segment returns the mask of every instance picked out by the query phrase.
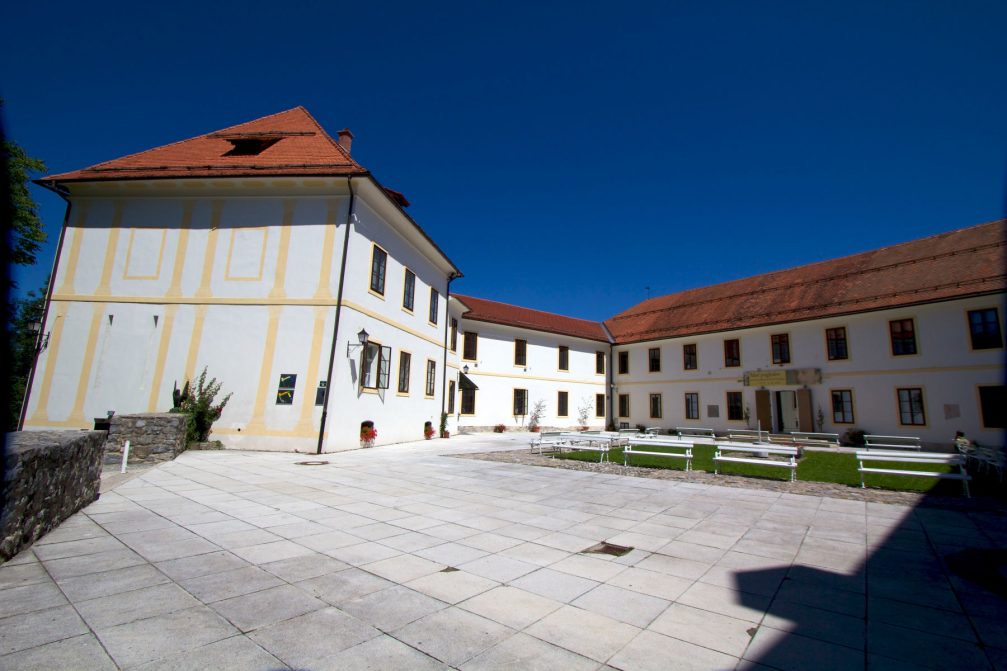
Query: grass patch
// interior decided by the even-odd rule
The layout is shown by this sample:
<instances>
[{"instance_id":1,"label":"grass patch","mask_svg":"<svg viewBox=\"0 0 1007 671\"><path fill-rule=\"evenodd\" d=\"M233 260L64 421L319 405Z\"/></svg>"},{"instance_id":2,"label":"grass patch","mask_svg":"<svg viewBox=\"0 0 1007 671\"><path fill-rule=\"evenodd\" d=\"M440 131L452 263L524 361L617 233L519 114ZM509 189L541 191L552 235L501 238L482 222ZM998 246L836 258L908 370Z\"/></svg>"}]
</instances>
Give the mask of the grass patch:
<instances>
[{"instance_id":1,"label":"grass patch","mask_svg":"<svg viewBox=\"0 0 1007 671\"><path fill-rule=\"evenodd\" d=\"M857 460L854 454L818 451L805 451L803 457L798 461L797 480L802 481L832 483L860 487L860 477ZM928 477L900 476L868 473L865 478L866 486L890 490L919 492L940 495L960 496L962 492L962 482ZM788 481L790 477L789 469L748 464L724 463L718 470L724 474ZM627 464L636 467L678 470L685 471L685 459L644 455L631 455ZM711 445L698 444L693 447L692 470L714 472L713 457L716 449ZM940 472L956 472L956 467L937 464L905 464L882 462L871 462L871 467ZM561 454L555 454L556 458L597 463L600 455L594 452L566 452ZM609 453L610 462L623 464L623 448L614 448ZM679 450L647 446L645 450L656 452L682 452Z\"/></svg>"}]
</instances>

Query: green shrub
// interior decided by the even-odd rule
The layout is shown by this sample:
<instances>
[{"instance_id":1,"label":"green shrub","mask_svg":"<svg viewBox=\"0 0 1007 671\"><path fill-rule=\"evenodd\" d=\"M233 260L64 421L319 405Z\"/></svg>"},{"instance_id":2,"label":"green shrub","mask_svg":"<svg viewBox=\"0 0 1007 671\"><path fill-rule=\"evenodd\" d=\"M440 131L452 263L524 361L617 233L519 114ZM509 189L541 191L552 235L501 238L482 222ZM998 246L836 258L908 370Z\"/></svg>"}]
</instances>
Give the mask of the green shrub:
<instances>
[{"instance_id":1,"label":"green shrub","mask_svg":"<svg viewBox=\"0 0 1007 671\"><path fill-rule=\"evenodd\" d=\"M176 388L173 393L173 407L172 412L181 412L189 415L187 442L206 442L213 424L221 415L232 394L227 394L219 404L214 405L214 401L221 388L221 383L212 377L207 383L207 368L204 368L197 380L194 390L187 380L181 391Z\"/></svg>"}]
</instances>

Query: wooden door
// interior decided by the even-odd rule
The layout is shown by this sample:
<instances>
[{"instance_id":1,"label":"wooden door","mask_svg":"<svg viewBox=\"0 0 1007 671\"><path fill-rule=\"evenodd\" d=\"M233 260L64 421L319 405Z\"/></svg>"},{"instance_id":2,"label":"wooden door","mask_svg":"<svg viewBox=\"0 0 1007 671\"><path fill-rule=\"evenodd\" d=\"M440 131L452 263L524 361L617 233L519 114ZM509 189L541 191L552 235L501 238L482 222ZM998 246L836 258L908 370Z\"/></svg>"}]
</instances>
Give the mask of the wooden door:
<instances>
[{"instance_id":1,"label":"wooden door","mask_svg":"<svg viewBox=\"0 0 1007 671\"><path fill-rule=\"evenodd\" d=\"M772 419L770 390L760 389L755 391L756 420L763 431L773 431Z\"/></svg>"},{"instance_id":2,"label":"wooden door","mask_svg":"<svg viewBox=\"0 0 1007 671\"><path fill-rule=\"evenodd\" d=\"M802 432L815 432L814 416L811 393L811 389L799 389L797 392L798 430Z\"/></svg>"}]
</instances>

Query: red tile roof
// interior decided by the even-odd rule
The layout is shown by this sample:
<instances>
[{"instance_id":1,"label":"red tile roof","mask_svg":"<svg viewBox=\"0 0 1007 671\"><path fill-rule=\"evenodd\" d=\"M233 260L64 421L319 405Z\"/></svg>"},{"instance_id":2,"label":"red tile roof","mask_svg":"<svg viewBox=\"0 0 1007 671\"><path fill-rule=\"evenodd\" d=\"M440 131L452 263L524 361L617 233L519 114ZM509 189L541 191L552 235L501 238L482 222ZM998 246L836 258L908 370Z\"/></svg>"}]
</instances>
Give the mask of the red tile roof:
<instances>
[{"instance_id":1,"label":"red tile roof","mask_svg":"<svg viewBox=\"0 0 1007 671\"><path fill-rule=\"evenodd\" d=\"M996 292L1007 290L1007 219L993 222L841 258L650 299L604 321L619 344L828 317Z\"/></svg>"},{"instance_id":2,"label":"red tile roof","mask_svg":"<svg viewBox=\"0 0 1007 671\"><path fill-rule=\"evenodd\" d=\"M465 320L479 321L516 327L604 342L610 342L601 323L587 320L569 317L469 296L454 294L453 296L471 310L463 315Z\"/></svg>"},{"instance_id":3,"label":"red tile roof","mask_svg":"<svg viewBox=\"0 0 1007 671\"><path fill-rule=\"evenodd\" d=\"M347 151L328 135L306 109L301 106L221 130L109 161L79 170L45 177L37 181L47 186L63 182L98 181L179 177L219 177L288 175L301 176L323 176L365 174L366 170L352 159ZM260 154L247 155L233 152L237 143L257 140L267 146Z\"/></svg>"}]
</instances>

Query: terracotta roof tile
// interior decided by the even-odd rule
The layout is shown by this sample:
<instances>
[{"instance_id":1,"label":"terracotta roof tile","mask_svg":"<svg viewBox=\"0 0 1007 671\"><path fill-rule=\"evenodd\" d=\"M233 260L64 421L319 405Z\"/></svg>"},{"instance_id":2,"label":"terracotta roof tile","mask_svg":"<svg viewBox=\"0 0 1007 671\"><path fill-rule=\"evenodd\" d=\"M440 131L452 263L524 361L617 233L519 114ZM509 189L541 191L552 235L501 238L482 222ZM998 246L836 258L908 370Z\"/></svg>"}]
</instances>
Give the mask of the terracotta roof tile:
<instances>
[{"instance_id":1,"label":"terracotta roof tile","mask_svg":"<svg viewBox=\"0 0 1007 671\"><path fill-rule=\"evenodd\" d=\"M471 310L464 314L464 319L511 326L603 342L610 342L601 323L516 306L489 300L454 294L453 296Z\"/></svg>"},{"instance_id":2,"label":"terracotta roof tile","mask_svg":"<svg viewBox=\"0 0 1007 671\"><path fill-rule=\"evenodd\" d=\"M324 130L305 108L299 107L220 130L102 163L80 170L44 177L39 182L48 185L63 182L98 181L176 177L221 177L281 175L320 176L363 174L367 172ZM235 142L262 140L268 146L261 153L250 155L234 154Z\"/></svg>"},{"instance_id":3,"label":"terracotta roof tile","mask_svg":"<svg viewBox=\"0 0 1007 671\"><path fill-rule=\"evenodd\" d=\"M1007 220L1001 220L859 254L650 299L604 322L619 344L820 318L1002 291L1007 290Z\"/></svg>"}]
</instances>

